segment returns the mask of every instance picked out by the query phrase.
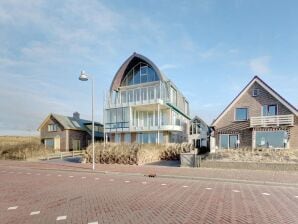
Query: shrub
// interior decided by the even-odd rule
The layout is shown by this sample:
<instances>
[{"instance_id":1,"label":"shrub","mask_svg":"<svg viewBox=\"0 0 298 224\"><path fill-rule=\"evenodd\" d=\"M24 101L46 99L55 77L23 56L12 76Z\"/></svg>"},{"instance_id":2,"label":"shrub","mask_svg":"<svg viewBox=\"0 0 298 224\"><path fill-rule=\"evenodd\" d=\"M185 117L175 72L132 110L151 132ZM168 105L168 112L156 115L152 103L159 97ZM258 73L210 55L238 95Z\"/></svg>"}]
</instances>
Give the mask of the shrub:
<instances>
[{"instance_id":1,"label":"shrub","mask_svg":"<svg viewBox=\"0 0 298 224\"><path fill-rule=\"evenodd\" d=\"M186 143L176 144L173 143L169 144L125 144L107 143L105 147L103 143L95 143L95 163L103 163L110 164L108 163L129 164L131 165L136 164L143 164L157 161L162 160L178 160L181 152L190 152L191 148L192 148L190 144ZM85 157L87 162L92 162L92 145L89 145L86 151Z\"/></svg>"}]
</instances>

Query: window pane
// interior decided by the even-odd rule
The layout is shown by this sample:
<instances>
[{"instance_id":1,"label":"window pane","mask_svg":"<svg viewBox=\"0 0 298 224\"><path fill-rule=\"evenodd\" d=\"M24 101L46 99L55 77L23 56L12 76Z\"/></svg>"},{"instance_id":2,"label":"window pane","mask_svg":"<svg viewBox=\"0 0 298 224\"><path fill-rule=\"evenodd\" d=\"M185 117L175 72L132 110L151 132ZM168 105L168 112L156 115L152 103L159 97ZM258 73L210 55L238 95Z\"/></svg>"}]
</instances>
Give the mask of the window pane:
<instances>
[{"instance_id":1,"label":"window pane","mask_svg":"<svg viewBox=\"0 0 298 224\"><path fill-rule=\"evenodd\" d=\"M263 131L259 131L257 132L256 133L256 147L273 148L283 148L284 146L284 140L287 139L287 133L284 131L275 131L269 132Z\"/></svg>"},{"instance_id":2,"label":"window pane","mask_svg":"<svg viewBox=\"0 0 298 224\"><path fill-rule=\"evenodd\" d=\"M142 100L146 101L147 99L147 88L143 88L142 91Z\"/></svg>"},{"instance_id":3,"label":"window pane","mask_svg":"<svg viewBox=\"0 0 298 224\"><path fill-rule=\"evenodd\" d=\"M237 144L238 136L236 135L230 135L229 138L229 148L232 149L236 149L237 148Z\"/></svg>"},{"instance_id":4,"label":"window pane","mask_svg":"<svg viewBox=\"0 0 298 224\"><path fill-rule=\"evenodd\" d=\"M136 89L135 91L134 89L134 96L135 94L134 98L135 96L135 101L138 102L140 101L140 89Z\"/></svg>"},{"instance_id":5,"label":"window pane","mask_svg":"<svg viewBox=\"0 0 298 224\"><path fill-rule=\"evenodd\" d=\"M143 142L141 143L149 143L149 138L148 133L143 133L143 140L142 138Z\"/></svg>"},{"instance_id":6,"label":"window pane","mask_svg":"<svg viewBox=\"0 0 298 224\"><path fill-rule=\"evenodd\" d=\"M124 138L125 143L131 143L131 134L129 133L125 133Z\"/></svg>"},{"instance_id":7,"label":"window pane","mask_svg":"<svg viewBox=\"0 0 298 224\"><path fill-rule=\"evenodd\" d=\"M150 133L149 136L149 142L152 143L156 143L156 141L157 133L153 132L154 133Z\"/></svg>"},{"instance_id":8,"label":"window pane","mask_svg":"<svg viewBox=\"0 0 298 224\"><path fill-rule=\"evenodd\" d=\"M133 74L130 72L127 76L128 81L128 85L132 85L133 83Z\"/></svg>"},{"instance_id":9,"label":"window pane","mask_svg":"<svg viewBox=\"0 0 298 224\"><path fill-rule=\"evenodd\" d=\"M126 91L122 91L121 94L121 99L122 103L126 103L127 102L126 97Z\"/></svg>"},{"instance_id":10,"label":"window pane","mask_svg":"<svg viewBox=\"0 0 298 224\"><path fill-rule=\"evenodd\" d=\"M134 97L133 90L130 90L128 93L129 102L133 102L134 100L133 95Z\"/></svg>"},{"instance_id":11,"label":"window pane","mask_svg":"<svg viewBox=\"0 0 298 224\"><path fill-rule=\"evenodd\" d=\"M148 92L149 90L149 98L150 100L154 100L154 87L149 87Z\"/></svg>"},{"instance_id":12,"label":"window pane","mask_svg":"<svg viewBox=\"0 0 298 224\"><path fill-rule=\"evenodd\" d=\"M134 84L139 84L140 82L140 73L139 69L135 69L134 72L135 72L134 75Z\"/></svg>"},{"instance_id":13,"label":"window pane","mask_svg":"<svg viewBox=\"0 0 298 224\"><path fill-rule=\"evenodd\" d=\"M229 136L227 135L225 135L221 134L220 137L220 148L223 149L228 149Z\"/></svg>"},{"instance_id":14,"label":"window pane","mask_svg":"<svg viewBox=\"0 0 298 224\"><path fill-rule=\"evenodd\" d=\"M246 108L236 108L236 116L235 114L236 121L242 121L247 120L248 116L248 109Z\"/></svg>"},{"instance_id":15,"label":"window pane","mask_svg":"<svg viewBox=\"0 0 298 224\"><path fill-rule=\"evenodd\" d=\"M271 116L277 115L277 105L269 105L268 108L268 115Z\"/></svg>"}]
</instances>

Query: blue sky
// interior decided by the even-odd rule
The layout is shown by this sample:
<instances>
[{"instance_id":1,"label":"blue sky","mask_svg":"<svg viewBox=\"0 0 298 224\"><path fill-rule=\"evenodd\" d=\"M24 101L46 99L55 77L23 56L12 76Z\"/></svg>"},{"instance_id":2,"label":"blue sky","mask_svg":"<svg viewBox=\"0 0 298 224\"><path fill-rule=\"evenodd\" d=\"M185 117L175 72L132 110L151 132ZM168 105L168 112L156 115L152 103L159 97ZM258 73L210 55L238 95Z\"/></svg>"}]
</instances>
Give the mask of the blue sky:
<instances>
[{"instance_id":1,"label":"blue sky","mask_svg":"<svg viewBox=\"0 0 298 224\"><path fill-rule=\"evenodd\" d=\"M242 0L220 1L205 0L187 1L160 0L144 1L118 0L108 1L43 1L35 0L19 1L0 1L0 135L36 133L37 127L50 112L71 115L75 111L79 111L84 118L91 118L91 83L78 81L78 75L82 69L95 76L96 108L96 120L102 121L102 108L103 92L108 89L115 73L125 59L135 51L149 58L173 81L189 100L192 115L198 115L210 123L254 76L258 75L294 105L298 107L298 62L298 26L297 1L262 1L256 0L246 1Z\"/></svg>"}]
</instances>

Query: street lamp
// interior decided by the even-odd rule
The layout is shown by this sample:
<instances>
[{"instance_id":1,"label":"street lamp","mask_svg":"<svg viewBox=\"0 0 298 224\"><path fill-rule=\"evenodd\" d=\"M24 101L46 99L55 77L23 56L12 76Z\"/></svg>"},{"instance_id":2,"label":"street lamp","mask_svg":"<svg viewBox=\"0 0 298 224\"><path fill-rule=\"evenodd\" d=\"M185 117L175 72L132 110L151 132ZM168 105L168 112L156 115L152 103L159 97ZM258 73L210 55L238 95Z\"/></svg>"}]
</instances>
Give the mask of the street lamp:
<instances>
[{"instance_id":1,"label":"street lamp","mask_svg":"<svg viewBox=\"0 0 298 224\"><path fill-rule=\"evenodd\" d=\"M88 81L89 79L89 77L92 81L92 166L93 172L95 169L95 158L94 141L94 81L92 77L93 76L91 76L84 71L81 71L79 78L80 81Z\"/></svg>"}]
</instances>

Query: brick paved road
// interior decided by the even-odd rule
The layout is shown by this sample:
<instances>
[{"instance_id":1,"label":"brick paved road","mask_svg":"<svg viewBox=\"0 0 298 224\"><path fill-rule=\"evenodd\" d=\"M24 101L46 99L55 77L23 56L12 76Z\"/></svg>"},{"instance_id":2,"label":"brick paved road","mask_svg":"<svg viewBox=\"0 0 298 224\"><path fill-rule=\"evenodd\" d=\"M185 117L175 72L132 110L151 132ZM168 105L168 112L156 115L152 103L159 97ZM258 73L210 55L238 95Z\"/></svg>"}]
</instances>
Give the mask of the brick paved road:
<instances>
[{"instance_id":1,"label":"brick paved road","mask_svg":"<svg viewBox=\"0 0 298 224\"><path fill-rule=\"evenodd\" d=\"M150 178L136 175L91 173L75 171L43 170L44 164L35 164L33 168L29 163L17 163L13 166L4 166L1 161L0 172L0 223L105 223L298 223L298 188L294 187L259 185L242 183L221 182L196 180L187 180L171 178Z\"/></svg>"}]
</instances>

